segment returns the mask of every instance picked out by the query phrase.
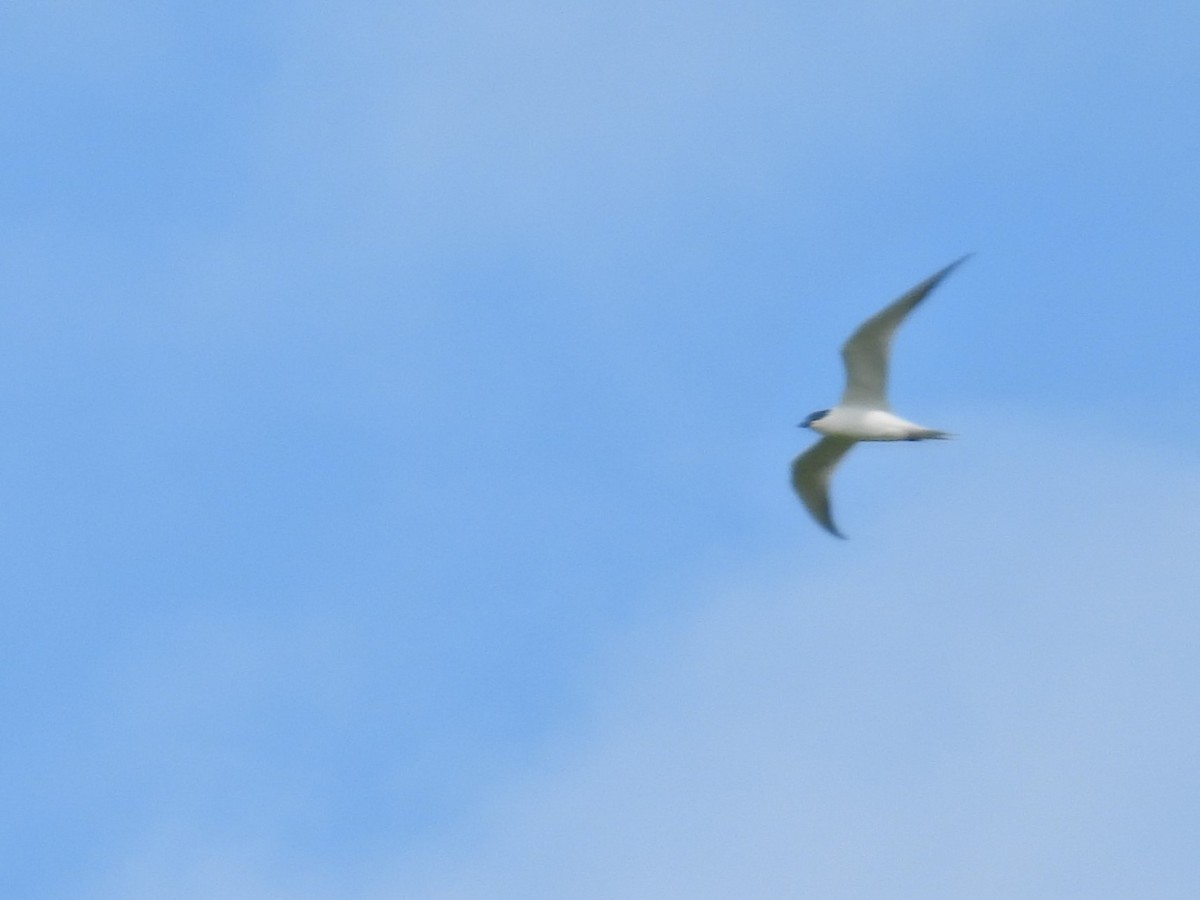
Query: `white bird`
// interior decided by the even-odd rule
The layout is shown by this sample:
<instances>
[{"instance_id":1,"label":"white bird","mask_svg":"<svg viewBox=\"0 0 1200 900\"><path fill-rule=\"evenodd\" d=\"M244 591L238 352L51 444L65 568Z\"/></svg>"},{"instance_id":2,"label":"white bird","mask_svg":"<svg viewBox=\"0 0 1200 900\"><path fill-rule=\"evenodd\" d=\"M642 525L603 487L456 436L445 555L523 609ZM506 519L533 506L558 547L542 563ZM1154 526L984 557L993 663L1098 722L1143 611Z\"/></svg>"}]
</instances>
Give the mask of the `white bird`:
<instances>
[{"instance_id":1,"label":"white bird","mask_svg":"<svg viewBox=\"0 0 1200 900\"><path fill-rule=\"evenodd\" d=\"M823 435L822 439L792 462L792 485L811 514L827 531L843 539L832 518L828 490L833 470L858 441L884 441L942 439L950 437L947 432L926 428L892 414L886 397L890 346L895 333L906 317L947 275L969 257L964 256L931 276L859 326L843 346L842 353L848 381L840 405L813 413L800 424Z\"/></svg>"}]
</instances>

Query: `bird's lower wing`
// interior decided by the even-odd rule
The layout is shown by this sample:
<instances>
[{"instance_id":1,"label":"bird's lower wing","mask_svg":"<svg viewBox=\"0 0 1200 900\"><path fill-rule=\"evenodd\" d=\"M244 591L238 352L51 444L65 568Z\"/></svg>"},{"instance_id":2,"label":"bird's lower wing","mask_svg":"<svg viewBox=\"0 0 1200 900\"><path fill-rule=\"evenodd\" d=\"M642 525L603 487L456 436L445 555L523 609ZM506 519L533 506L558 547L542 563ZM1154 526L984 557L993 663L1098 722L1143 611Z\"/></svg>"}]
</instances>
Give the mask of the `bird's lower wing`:
<instances>
[{"instance_id":1,"label":"bird's lower wing","mask_svg":"<svg viewBox=\"0 0 1200 900\"><path fill-rule=\"evenodd\" d=\"M838 537L844 538L833 522L829 497L829 482L836 466L856 442L845 438L826 436L792 462L792 485L810 513L826 530Z\"/></svg>"}]
</instances>

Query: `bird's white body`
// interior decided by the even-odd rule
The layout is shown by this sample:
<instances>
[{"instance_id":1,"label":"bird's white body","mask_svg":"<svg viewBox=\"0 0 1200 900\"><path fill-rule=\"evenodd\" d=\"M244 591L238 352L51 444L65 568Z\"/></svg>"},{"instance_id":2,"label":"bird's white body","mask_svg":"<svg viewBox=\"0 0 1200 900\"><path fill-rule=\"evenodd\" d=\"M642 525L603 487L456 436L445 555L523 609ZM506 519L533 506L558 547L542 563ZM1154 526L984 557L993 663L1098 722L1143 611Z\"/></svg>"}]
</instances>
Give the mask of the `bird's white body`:
<instances>
[{"instance_id":1,"label":"bird's white body","mask_svg":"<svg viewBox=\"0 0 1200 900\"><path fill-rule=\"evenodd\" d=\"M892 338L908 314L964 259L960 259L931 276L860 325L842 347L847 379L841 405L811 414L803 424L823 435L819 441L792 462L792 486L814 518L830 533L842 537L832 518L828 489L833 470L856 443L863 441L913 441L948 438L948 433L918 425L892 413L887 399L888 367Z\"/></svg>"},{"instance_id":2,"label":"bird's white body","mask_svg":"<svg viewBox=\"0 0 1200 900\"><path fill-rule=\"evenodd\" d=\"M845 438L856 441L904 441L919 440L946 436L945 433L923 427L900 417L886 410L849 406L839 406L832 409L820 419L811 423L810 428L826 436Z\"/></svg>"}]
</instances>

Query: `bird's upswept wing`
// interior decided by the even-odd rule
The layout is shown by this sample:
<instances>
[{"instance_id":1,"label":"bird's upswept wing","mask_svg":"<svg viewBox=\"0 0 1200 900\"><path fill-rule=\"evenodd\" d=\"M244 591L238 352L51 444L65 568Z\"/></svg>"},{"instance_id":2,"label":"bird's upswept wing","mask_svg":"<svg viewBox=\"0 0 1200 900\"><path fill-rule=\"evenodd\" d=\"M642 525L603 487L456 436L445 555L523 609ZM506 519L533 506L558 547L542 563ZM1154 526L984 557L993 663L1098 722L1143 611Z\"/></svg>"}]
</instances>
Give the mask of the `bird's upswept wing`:
<instances>
[{"instance_id":1,"label":"bird's upswept wing","mask_svg":"<svg viewBox=\"0 0 1200 900\"><path fill-rule=\"evenodd\" d=\"M843 345L842 354L845 365L847 381L842 400L843 405L885 410L889 409L887 397L888 360L892 338L905 317L953 270L969 257L964 256L926 279L862 324Z\"/></svg>"},{"instance_id":2,"label":"bird's upswept wing","mask_svg":"<svg viewBox=\"0 0 1200 900\"><path fill-rule=\"evenodd\" d=\"M794 460L792 464L792 483L793 487L813 517L829 532L840 538L845 537L837 528L832 519L829 497L829 483L834 469L856 441L845 438L826 436Z\"/></svg>"}]
</instances>

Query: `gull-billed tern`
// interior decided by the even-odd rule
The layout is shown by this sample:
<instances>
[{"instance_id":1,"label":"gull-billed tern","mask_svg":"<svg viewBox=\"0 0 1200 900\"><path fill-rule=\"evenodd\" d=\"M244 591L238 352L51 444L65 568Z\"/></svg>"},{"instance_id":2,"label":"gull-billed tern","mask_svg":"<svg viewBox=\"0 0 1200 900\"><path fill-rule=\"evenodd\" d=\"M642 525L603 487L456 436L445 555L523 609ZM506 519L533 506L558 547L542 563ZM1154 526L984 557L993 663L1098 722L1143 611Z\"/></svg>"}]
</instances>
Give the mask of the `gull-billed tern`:
<instances>
[{"instance_id":1,"label":"gull-billed tern","mask_svg":"<svg viewBox=\"0 0 1200 900\"><path fill-rule=\"evenodd\" d=\"M847 375L847 383L840 405L813 413L800 424L823 435L821 439L792 462L792 485L813 517L828 531L838 537L844 537L833 522L829 500L829 484L834 468L858 441L912 441L949 438L949 433L914 424L891 413L887 398L888 359L893 336L906 317L947 275L969 257L964 256L929 277L859 326L843 346L842 353Z\"/></svg>"}]
</instances>

